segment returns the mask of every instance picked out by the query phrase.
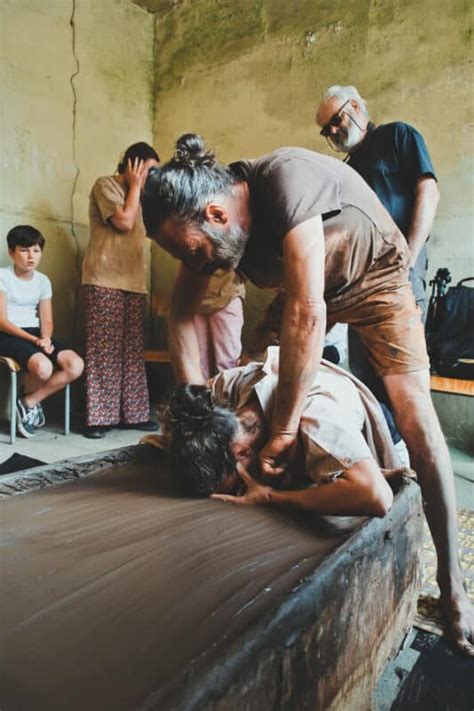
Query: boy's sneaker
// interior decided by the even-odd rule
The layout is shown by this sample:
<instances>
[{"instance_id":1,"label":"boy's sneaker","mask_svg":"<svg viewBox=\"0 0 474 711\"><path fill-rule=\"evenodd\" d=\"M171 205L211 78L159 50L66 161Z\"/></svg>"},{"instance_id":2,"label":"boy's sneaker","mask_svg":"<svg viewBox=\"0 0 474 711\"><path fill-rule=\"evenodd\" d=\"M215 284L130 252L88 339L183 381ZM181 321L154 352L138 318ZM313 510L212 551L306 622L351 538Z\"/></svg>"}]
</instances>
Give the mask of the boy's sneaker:
<instances>
[{"instance_id":1,"label":"boy's sneaker","mask_svg":"<svg viewBox=\"0 0 474 711\"><path fill-rule=\"evenodd\" d=\"M35 410L35 419L33 424L37 428L43 427L45 424L45 417L43 409L41 403L37 403L33 409Z\"/></svg>"},{"instance_id":2,"label":"boy's sneaker","mask_svg":"<svg viewBox=\"0 0 474 711\"><path fill-rule=\"evenodd\" d=\"M33 408L24 408L27 409L34 409L36 413L35 420L33 424L37 428L43 427L45 424L45 417L43 409L41 403L37 403ZM24 398L25 394L24 387L22 387L20 391L20 398Z\"/></svg>"},{"instance_id":3,"label":"boy's sneaker","mask_svg":"<svg viewBox=\"0 0 474 711\"><path fill-rule=\"evenodd\" d=\"M34 436L35 430L34 422L36 417L36 409L26 407L22 402L20 398L18 398L16 406L16 416L18 429L23 436L27 438Z\"/></svg>"}]
</instances>

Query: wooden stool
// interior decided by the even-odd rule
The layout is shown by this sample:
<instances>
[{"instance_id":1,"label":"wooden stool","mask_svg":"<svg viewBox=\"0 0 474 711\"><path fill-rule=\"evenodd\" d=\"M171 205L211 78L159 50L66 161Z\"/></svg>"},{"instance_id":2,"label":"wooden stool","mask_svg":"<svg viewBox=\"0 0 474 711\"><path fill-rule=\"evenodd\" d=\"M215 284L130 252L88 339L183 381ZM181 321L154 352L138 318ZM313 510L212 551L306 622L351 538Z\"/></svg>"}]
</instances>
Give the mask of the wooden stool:
<instances>
[{"instance_id":1,"label":"wooden stool","mask_svg":"<svg viewBox=\"0 0 474 711\"><path fill-rule=\"evenodd\" d=\"M16 404L18 395L17 378L22 369L18 362L11 358L0 355L0 364L5 366L9 369L11 386L10 395L10 443L13 444L16 440ZM68 435L70 431L70 385L68 384L64 389L65 400L64 423L64 435Z\"/></svg>"}]
</instances>

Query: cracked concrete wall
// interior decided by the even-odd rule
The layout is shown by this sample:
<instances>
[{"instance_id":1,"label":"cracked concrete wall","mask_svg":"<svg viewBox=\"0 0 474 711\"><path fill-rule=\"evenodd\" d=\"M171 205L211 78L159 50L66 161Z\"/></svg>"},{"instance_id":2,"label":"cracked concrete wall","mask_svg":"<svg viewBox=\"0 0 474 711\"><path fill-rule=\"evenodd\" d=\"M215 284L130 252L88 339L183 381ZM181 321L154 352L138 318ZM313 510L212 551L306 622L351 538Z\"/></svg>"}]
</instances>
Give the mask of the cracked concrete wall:
<instances>
[{"instance_id":1,"label":"cracked concrete wall","mask_svg":"<svg viewBox=\"0 0 474 711\"><path fill-rule=\"evenodd\" d=\"M114 172L121 152L130 144L141 139L152 143L152 58L154 35L153 16L127 0L17 0L0 0L2 72L2 98L1 141L2 162L0 216L0 267L9 263L5 238L6 232L16 224L32 224L43 232L47 242L40 270L46 272L53 282L56 330L57 336L73 342L81 260L88 238L88 194L96 177Z\"/></svg>"},{"instance_id":2,"label":"cracked concrete wall","mask_svg":"<svg viewBox=\"0 0 474 711\"><path fill-rule=\"evenodd\" d=\"M238 0L197 0L181 2L174 10L157 19L155 66L156 95L155 144L169 157L176 137L185 131L195 131L204 135L223 161L255 156L283 145L298 145L327 153L331 152L314 125L315 108L323 90L333 83L355 84L367 100L374 120L379 123L402 120L415 125L425 136L437 170L442 197L430 244L430 276L441 266L449 266L456 280L473 272L472 165L472 9L468 0L420 0L415 3L404 0L352 0L330 3L320 0ZM174 264L156 250L153 260L153 284L160 300L165 303L173 277ZM264 293L249 289L246 332L252 326L265 302Z\"/></svg>"}]
</instances>

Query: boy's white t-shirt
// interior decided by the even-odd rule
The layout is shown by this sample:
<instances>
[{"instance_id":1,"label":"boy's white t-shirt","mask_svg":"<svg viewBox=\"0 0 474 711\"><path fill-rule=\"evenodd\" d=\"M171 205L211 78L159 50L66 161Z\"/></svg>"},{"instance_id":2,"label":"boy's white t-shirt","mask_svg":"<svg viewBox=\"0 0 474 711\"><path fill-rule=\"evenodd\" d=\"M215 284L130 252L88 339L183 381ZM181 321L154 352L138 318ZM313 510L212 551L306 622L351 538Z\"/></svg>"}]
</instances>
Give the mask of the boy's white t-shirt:
<instances>
[{"instance_id":1,"label":"boy's white t-shirt","mask_svg":"<svg viewBox=\"0 0 474 711\"><path fill-rule=\"evenodd\" d=\"M35 328L40 326L38 311L39 302L52 297L52 290L51 283L48 277L40 272L34 271L31 279L21 279L16 276L13 266L0 269L0 291L6 292L7 306L7 320L17 326L23 328Z\"/></svg>"}]
</instances>

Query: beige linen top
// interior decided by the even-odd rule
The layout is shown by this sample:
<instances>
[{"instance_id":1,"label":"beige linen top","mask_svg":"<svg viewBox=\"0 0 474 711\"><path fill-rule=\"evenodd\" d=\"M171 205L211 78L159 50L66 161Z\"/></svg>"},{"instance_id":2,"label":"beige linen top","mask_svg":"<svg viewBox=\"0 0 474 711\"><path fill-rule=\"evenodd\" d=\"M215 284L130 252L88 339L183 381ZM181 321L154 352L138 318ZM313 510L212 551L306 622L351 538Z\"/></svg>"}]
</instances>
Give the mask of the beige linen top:
<instances>
[{"instance_id":1,"label":"beige linen top","mask_svg":"<svg viewBox=\"0 0 474 711\"><path fill-rule=\"evenodd\" d=\"M90 241L86 249L82 271L82 285L92 285L143 294L147 292L146 283L146 232L143 221L141 206L139 206L134 226L129 232L122 232L116 229L110 220L117 208L125 206L126 192L114 176L99 177L91 191L89 198Z\"/></svg>"},{"instance_id":2,"label":"beige linen top","mask_svg":"<svg viewBox=\"0 0 474 711\"><path fill-rule=\"evenodd\" d=\"M362 383L349 373L322 359L311 389L307 396L299 427L299 435L303 446L306 474L316 483L327 481L334 475L362 460L373 457L382 468L395 468L401 464L394 446L382 411L375 397ZM270 425L278 381L279 347L269 347L264 363L253 363L225 371L217 375L211 382L212 391L220 398L228 400L237 409L246 404L255 393L267 421Z\"/></svg>"},{"instance_id":3,"label":"beige linen top","mask_svg":"<svg viewBox=\"0 0 474 711\"><path fill-rule=\"evenodd\" d=\"M242 277L232 270L228 271L218 269L211 278L207 290L198 310L199 314L210 314L215 313L223 309L233 300L237 298L245 299L246 289Z\"/></svg>"}]
</instances>

